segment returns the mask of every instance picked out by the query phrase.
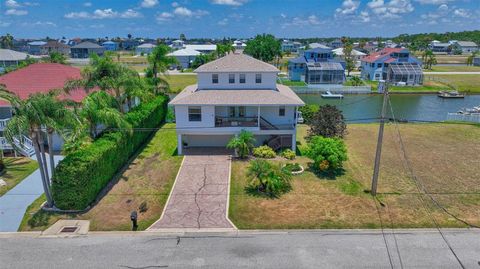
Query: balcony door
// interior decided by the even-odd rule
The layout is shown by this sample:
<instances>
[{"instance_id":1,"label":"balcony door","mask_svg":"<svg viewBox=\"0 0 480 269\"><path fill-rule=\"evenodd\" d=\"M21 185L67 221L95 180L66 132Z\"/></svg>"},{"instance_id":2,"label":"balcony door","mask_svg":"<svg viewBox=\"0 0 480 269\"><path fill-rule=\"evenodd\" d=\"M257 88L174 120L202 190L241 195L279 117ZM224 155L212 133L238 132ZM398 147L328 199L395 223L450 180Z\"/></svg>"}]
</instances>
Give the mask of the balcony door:
<instances>
[{"instance_id":1,"label":"balcony door","mask_svg":"<svg viewBox=\"0 0 480 269\"><path fill-rule=\"evenodd\" d=\"M231 106L230 108L229 106L229 117L232 118L244 118L246 115L246 107L244 106L235 107Z\"/></svg>"}]
</instances>

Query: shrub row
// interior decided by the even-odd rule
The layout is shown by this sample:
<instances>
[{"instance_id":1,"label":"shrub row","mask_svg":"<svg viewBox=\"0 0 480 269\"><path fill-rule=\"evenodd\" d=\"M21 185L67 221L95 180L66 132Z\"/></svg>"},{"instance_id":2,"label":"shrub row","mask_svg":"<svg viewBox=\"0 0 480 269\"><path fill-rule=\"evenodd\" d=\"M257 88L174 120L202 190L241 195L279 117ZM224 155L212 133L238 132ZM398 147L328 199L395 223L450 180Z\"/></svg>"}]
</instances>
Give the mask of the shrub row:
<instances>
[{"instance_id":1,"label":"shrub row","mask_svg":"<svg viewBox=\"0 0 480 269\"><path fill-rule=\"evenodd\" d=\"M56 207L65 210L82 210L88 207L96 199L100 192L111 180L118 171L126 164L129 159L151 134L153 131L140 130L132 132L131 134L117 131L107 132L88 146L73 153L66 156L57 166L52 181L52 192ZM126 119L130 122L133 128L154 128L159 126L164 122L167 110L168 97L160 96L150 102L142 104L132 110L125 115Z\"/></svg>"}]
</instances>

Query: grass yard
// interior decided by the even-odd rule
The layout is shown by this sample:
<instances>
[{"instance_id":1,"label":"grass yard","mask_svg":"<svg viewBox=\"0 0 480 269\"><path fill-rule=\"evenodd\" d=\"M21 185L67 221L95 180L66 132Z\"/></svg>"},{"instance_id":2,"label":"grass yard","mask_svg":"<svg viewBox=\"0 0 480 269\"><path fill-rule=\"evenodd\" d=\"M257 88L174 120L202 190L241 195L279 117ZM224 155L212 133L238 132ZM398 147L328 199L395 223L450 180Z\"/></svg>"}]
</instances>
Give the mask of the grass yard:
<instances>
[{"instance_id":1,"label":"grass yard","mask_svg":"<svg viewBox=\"0 0 480 269\"><path fill-rule=\"evenodd\" d=\"M434 65L431 70L427 70L424 72L480 72L480 67L478 66L465 66L467 65L460 66L438 66Z\"/></svg>"},{"instance_id":2,"label":"grass yard","mask_svg":"<svg viewBox=\"0 0 480 269\"><path fill-rule=\"evenodd\" d=\"M86 219L91 221L90 229L99 231L108 230L131 230L130 212L136 209L139 213L139 230L144 230L159 218L165 204L183 158L176 155L176 139L175 124L165 124L163 128L159 130L139 154L125 169L120 176L117 182L108 193L91 210L84 214L71 214L67 215L50 213L39 211L41 204L45 201L45 197L40 197L28 208L19 230L23 231L36 230L43 230L60 219ZM142 213L140 209L142 203L146 205L146 211Z\"/></svg>"},{"instance_id":3,"label":"grass yard","mask_svg":"<svg viewBox=\"0 0 480 269\"><path fill-rule=\"evenodd\" d=\"M28 158L21 158L5 157L3 160L6 167L4 174L0 175L0 178L6 182L6 186L0 186L0 196L2 196L11 189L13 188L29 175L35 171L38 167L37 162Z\"/></svg>"},{"instance_id":4,"label":"grass yard","mask_svg":"<svg viewBox=\"0 0 480 269\"><path fill-rule=\"evenodd\" d=\"M271 199L249 195L244 192L248 181L245 174L248 162L234 161L232 167L232 179L229 218L241 229L363 228L380 228L382 223L387 227L419 228L435 226L428 211L442 227L464 227L466 226L447 215L417 190L403 163L394 125L388 124L386 128L378 189L378 197L386 207L383 207L364 191L370 189L378 124L356 124L348 126L348 135L346 139L349 160L344 164L345 172L333 179L315 175L308 167L309 159L302 156L291 162L297 162L308 168L302 175L293 177L293 190L277 199ZM401 124L400 130L409 157L416 175L433 197L451 213L476 225L480 225L480 187L478 180L480 173L478 166L478 151L480 147L480 126L456 124ZM300 126L297 137L300 149L305 143L306 126Z\"/></svg>"},{"instance_id":5,"label":"grass yard","mask_svg":"<svg viewBox=\"0 0 480 269\"><path fill-rule=\"evenodd\" d=\"M425 75L425 82L428 82L429 79L444 81L456 87L459 91L463 92L472 93L480 93L480 75L460 75Z\"/></svg>"},{"instance_id":6,"label":"grass yard","mask_svg":"<svg viewBox=\"0 0 480 269\"><path fill-rule=\"evenodd\" d=\"M197 76L195 75L170 75L165 77L168 82L170 85L170 92L173 93L178 93L184 89L187 86L198 83L197 82Z\"/></svg>"}]
</instances>

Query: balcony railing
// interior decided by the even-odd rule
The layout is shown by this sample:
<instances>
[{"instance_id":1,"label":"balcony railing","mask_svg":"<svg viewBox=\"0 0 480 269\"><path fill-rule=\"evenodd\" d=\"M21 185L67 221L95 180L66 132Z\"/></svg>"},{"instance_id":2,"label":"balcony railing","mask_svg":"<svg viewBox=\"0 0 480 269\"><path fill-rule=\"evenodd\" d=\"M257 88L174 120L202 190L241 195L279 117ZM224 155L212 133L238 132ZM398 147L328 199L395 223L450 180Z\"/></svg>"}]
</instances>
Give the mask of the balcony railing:
<instances>
[{"instance_id":1,"label":"balcony railing","mask_svg":"<svg viewBox=\"0 0 480 269\"><path fill-rule=\"evenodd\" d=\"M256 117L215 117L215 127L258 127L258 117L254 116Z\"/></svg>"},{"instance_id":2,"label":"balcony railing","mask_svg":"<svg viewBox=\"0 0 480 269\"><path fill-rule=\"evenodd\" d=\"M9 120L10 122L10 118L6 118L8 119L0 119L0 130L3 130L6 126L8 122Z\"/></svg>"}]
</instances>

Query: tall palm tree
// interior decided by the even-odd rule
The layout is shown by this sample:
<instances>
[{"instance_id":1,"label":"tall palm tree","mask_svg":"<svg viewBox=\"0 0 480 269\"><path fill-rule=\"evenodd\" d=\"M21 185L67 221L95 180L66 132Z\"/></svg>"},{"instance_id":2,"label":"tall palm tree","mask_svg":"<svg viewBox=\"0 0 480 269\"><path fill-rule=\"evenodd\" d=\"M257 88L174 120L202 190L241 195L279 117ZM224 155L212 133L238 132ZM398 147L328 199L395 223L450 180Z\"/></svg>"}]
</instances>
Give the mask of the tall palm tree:
<instances>
[{"instance_id":1,"label":"tall palm tree","mask_svg":"<svg viewBox=\"0 0 480 269\"><path fill-rule=\"evenodd\" d=\"M169 66L173 65L178 63L175 57L167 56L170 51L169 47L165 45L159 45L154 48L152 52L148 57L149 67L147 71L146 77L151 76L156 91L158 91L158 87L159 85L168 87L168 83L163 79L159 78L158 74L166 75L165 74Z\"/></svg>"},{"instance_id":2,"label":"tall palm tree","mask_svg":"<svg viewBox=\"0 0 480 269\"><path fill-rule=\"evenodd\" d=\"M35 151L36 158L38 163L44 190L47 200L47 205L52 208L53 205L53 199L50 190L50 183L46 169L45 159L42 155L41 146L43 142L41 138L41 127L45 122L45 116L41 108L41 105L34 98L30 97L25 100L21 100L18 96L8 91L4 87L0 87L0 98L7 100L11 104L14 116L12 118L7 124L4 130L6 140L17 150L19 149L16 142L18 137L21 142L21 136L26 134L31 138Z\"/></svg>"},{"instance_id":3,"label":"tall palm tree","mask_svg":"<svg viewBox=\"0 0 480 269\"><path fill-rule=\"evenodd\" d=\"M231 139L227 145L227 148L231 149L235 149L240 158L244 158L250 153L254 146L255 140L254 136L251 132L243 130L242 130L239 135Z\"/></svg>"}]
</instances>

